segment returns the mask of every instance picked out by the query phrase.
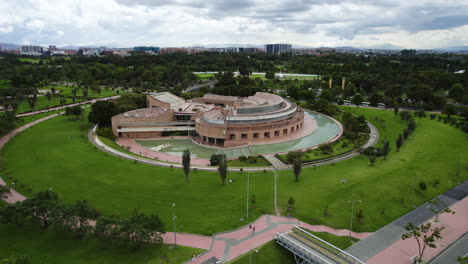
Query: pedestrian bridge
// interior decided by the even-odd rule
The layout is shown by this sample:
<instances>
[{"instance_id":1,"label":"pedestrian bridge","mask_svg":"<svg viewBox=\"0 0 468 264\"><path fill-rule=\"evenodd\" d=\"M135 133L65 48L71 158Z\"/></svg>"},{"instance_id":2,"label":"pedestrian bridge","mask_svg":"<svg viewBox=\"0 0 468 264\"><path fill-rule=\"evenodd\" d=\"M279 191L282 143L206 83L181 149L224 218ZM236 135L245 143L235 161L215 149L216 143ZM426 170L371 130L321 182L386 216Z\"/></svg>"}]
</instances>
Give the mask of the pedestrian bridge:
<instances>
[{"instance_id":1,"label":"pedestrian bridge","mask_svg":"<svg viewBox=\"0 0 468 264\"><path fill-rule=\"evenodd\" d=\"M299 227L295 226L293 229L281 234L277 233L275 237L277 243L284 247L293 253L297 264L364 264L364 263L346 252L319 238L318 237Z\"/></svg>"}]
</instances>

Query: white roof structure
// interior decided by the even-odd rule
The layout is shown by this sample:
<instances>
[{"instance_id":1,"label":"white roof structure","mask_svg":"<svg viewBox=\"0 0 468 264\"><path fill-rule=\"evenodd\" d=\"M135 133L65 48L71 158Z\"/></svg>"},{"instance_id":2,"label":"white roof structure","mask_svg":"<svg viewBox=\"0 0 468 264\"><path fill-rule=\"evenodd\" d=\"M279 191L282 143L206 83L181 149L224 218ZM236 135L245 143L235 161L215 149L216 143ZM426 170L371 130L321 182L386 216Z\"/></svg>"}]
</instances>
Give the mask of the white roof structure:
<instances>
[{"instance_id":1,"label":"white roof structure","mask_svg":"<svg viewBox=\"0 0 468 264\"><path fill-rule=\"evenodd\" d=\"M163 102L170 104L172 108L172 106L181 104L185 102L185 100L169 92L162 92L158 93L155 93L149 94L153 97Z\"/></svg>"}]
</instances>

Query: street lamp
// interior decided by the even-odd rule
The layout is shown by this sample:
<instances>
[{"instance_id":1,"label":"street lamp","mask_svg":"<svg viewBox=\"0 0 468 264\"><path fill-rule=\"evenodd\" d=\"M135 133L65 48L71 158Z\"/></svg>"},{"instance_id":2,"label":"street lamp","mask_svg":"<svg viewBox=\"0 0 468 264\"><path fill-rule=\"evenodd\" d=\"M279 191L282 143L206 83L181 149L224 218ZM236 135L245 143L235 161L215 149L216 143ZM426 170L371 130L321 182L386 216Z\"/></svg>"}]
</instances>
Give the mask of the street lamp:
<instances>
[{"instance_id":1,"label":"street lamp","mask_svg":"<svg viewBox=\"0 0 468 264\"><path fill-rule=\"evenodd\" d=\"M251 171L248 171L247 182L247 194L246 199L247 197L246 202L246 219L250 218L249 217L249 187L250 175Z\"/></svg>"},{"instance_id":2,"label":"street lamp","mask_svg":"<svg viewBox=\"0 0 468 264\"><path fill-rule=\"evenodd\" d=\"M177 242L176 237L176 218L177 220L176 213L176 206L175 208L176 204L174 202L173 204L173 213L174 229L174 246L175 248L177 244L176 240Z\"/></svg>"},{"instance_id":3,"label":"street lamp","mask_svg":"<svg viewBox=\"0 0 468 264\"><path fill-rule=\"evenodd\" d=\"M362 200L351 200L353 201L348 201L348 203L352 203L352 207L350 221L350 228L349 237L351 237L352 229L353 218L354 210L354 203L357 202L362 203Z\"/></svg>"},{"instance_id":4,"label":"street lamp","mask_svg":"<svg viewBox=\"0 0 468 264\"><path fill-rule=\"evenodd\" d=\"M252 249L250 249L249 252L249 264L251 264L252 263ZM259 253L260 252L256 249L253 250L255 253Z\"/></svg>"}]
</instances>

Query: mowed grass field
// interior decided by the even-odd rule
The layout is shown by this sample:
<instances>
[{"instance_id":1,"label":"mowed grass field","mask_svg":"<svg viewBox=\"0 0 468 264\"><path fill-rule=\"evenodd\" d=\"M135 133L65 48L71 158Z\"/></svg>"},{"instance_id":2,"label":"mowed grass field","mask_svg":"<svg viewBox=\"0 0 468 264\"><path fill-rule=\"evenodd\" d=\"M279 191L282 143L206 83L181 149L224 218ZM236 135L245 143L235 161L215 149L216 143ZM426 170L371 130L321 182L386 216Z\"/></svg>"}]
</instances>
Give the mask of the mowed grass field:
<instances>
[{"instance_id":1,"label":"mowed grass field","mask_svg":"<svg viewBox=\"0 0 468 264\"><path fill-rule=\"evenodd\" d=\"M204 250L179 246L172 250L170 245L149 245L137 250L129 250L121 248L116 248L106 247L99 241L92 240L80 241L72 239L67 233L64 234L49 230L44 230L37 226L28 224L22 227L17 227L13 225L0 224L0 259L8 258L13 255L20 256L28 256L30 263L39 264L78 264L85 263L92 264L111 263L115 264L146 263L151 264L182 263L192 257L192 254L199 254Z\"/></svg>"},{"instance_id":2,"label":"mowed grass field","mask_svg":"<svg viewBox=\"0 0 468 264\"><path fill-rule=\"evenodd\" d=\"M323 224L337 228L349 228L351 208L350 200L362 200L362 203L356 203L355 213L362 208L364 216L361 223L355 221L353 231L374 231L379 228L414 209L412 205L420 205L438 195L454 187L456 183L468 179L468 140L467 135L458 129L434 120L424 119L416 119L417 128L399 151L401 152L396 152L394 139L403 129L405 123L393 117L393 112L371 109L360 109L354 108L353 113L363 114L370 120L376 116L385 121L375 125L379 128L385 127L381 136L390 139L391 151L386 160L379 158L375 165L371 167L367 156L362 155L352 159L335 163L335 164L303 169L299 183L293 182L293 173L289 171L280 171L278 179L278 201L283 213L286 213L288 196L293 196L296 200L294 215L307 222L314 224ZM422 190L417 185L424 180L428 189ZM440 181L440 185L432 186L435 179ZM328 216L324 216L324 211L328 205ZM458 168L459 176L455 177ZM340 183L344 178L346 183Z\"/></svg>"},{"instance_id":3,"label":"mowed grass field","mask_svg":"<svg viewBox=\"0 0 468 264\"><path fill-rule=\"evenodd\" d=\"M172 216L172 203L176 203L179 228L182 232L205 234L229 230L244 225L264 213L274 213L273 196L274 178L271 172L250 174L250 194L256 194L257 209L251 210L249 221L241 220L246 214L246 174L230 172L228 178L235 181L222 186L218 173L201 171L191 174L190 183L186 183L182 171L140 164L114 157L102 152L89 143L86 136L87 130L86 122L71 121L64 117L57 117L25 131L8 144L1 154L2 177L11 175L19 180L19 190L28 195L32 195L21 188L21 184L32 184L32 193L52 187L67 203L84 198L103 212L129 214L134 207L147 212L157 212L170 227ZM364 203L357 204L355 212L362 208L364 216L361 223L355 221L354 231L374 231L413 209L412 204L419 205L454 186L456 181L460 182L467 178L468 155L466 151L467 137L460 130L434 120L425 119L417 120L418 127L400 151L396 154L393 137L405 126L388 111L356 108L370 118L378 116L387 128L382 135L390 139L392 150L385 162L381 157L374 166L370 166L366 155L329 165L303 169L299 182L295 182L292 170L278 172L278 203L283 215L287 214L287 202L289 195L297 199L292 215L312 224L323 224L337 228L348 228L351 208L348 200L359 199ZM424 192L414 185L424 180L428 187ZM435 178L441 180L438 187L431 186ZM460 168L460 176L455 178L456 168ZM328 216L324 216L324 210L328 205ZM341 179L347 179L346 183L341 183Z\"/></svg>"},{"instance_id":4,"label":"mowed grass field","mask_svg":"<svg viewBox=\"0 0 468 264\"><path fill-rule=\"evenodd\" d=\"M228 230L247 224L245 220L241 221L246 215L246 174L229 172L228 178L235 182L222 185L218 173L200 171L191 173L190 182L186 183L182 170L165 168L141 164L111 156L94 147L87 139L87 129L79 129L88 122L69 121L67 117L57 117L30 128L13 139L4 149L1 155L1 167L8 169L0 173L7 180L6 174L11 175L20 181L16 185L26 195L53 187L63 201L70 202L80 199L85 199L100 210L107 213L130 214L134 208L159 214L165 222L172 227L172 203L176 203L178 227L182 231L210 235L216 232ZM250 176L250 193L257 196L256 210L251 209L249 222L266 213L273 213L273 173L255 173ZM21 189L21 184L32 185L33 192L28 193L25 188Z\"/></svg>"}]
</instances>

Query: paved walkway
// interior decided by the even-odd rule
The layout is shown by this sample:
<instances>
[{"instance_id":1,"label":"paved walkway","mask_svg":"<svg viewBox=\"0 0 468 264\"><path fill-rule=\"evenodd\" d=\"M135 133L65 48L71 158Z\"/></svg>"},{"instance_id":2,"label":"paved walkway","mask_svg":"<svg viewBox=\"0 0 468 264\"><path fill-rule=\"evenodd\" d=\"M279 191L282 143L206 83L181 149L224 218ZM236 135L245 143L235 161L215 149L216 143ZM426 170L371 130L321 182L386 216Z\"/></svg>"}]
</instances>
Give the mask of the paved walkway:
<instances>
[{"instance_id":1,"label":"paved walkway","mask_svg":"<svg viewBox=\"0 0 468 264\"><path fill-rule=\"evenodd\" d=\"M410 221L417 225L420 225L432 219L435 214L428 209L428 203L426 203L421 206L378 230L366 239L362 240L348 248L346 251L363 261L370 260L383 252L389 252L390 248L396 243L401 240L401 236L407 232L404 227ZM448 206L461 206L462 210L459 214L458 209L452 209L457 212L452 218L464 221L465 231L460 231L461 226L456 227L458 234L463 233L468 231L468 215L465 217L463 210L467 209L460 204L467 204L464 206L468 206L468 181L465 182L437 197L441 200ZM398 256L402 254L395 251L391 251ZM405 248L407 242L409 241L404 241ZM451 229L448 229L443 232L446 232Z\"/></svg>"},{"instance_id":2,"label":"paved walkway","mask_svg":"<svg viewBox=\"0 0 468 264\"><path fill-rule=\"evenodd\" d=\"M457 261L457 257L462 257L468 255L468 231L465 235L458 240L447 248L437 256L433 259L432 259L430 263L433 264L459 264L461 263Z\"/></svg>"},{"instance_id":3,"label":"paved walkway","mask_svg":"<svg viewBox=\"0 0 468 264\"><path fill-rule=\"evenodd\" d=\"M435 248L427 248L423 256L424 259L429 260L433 258L442 251L463 236L468 230L468 196L466 198L452 206L451 209L457 213L455 215L449 214L443 214L439 216L439 223L433 223L433 226L443 226L445 230L442 230L442 239L436 241L437 247ZM411 257L418 255L418 247L416 241L413 239L404 240L400 239L383 250L366 262L368 264L390 264L394 263L411 264ZM432 221L433 217L429 220Z\"/></svg>"},{"instance_id":4,"label":"paved walkway","mask_svg":"<svg viewBox=\"0 0 468 264\"><path fill-rule=\"evenodd\" d=\"M270 162L275 169L285 168L289 168L290 167L277 158L276 157L275 155L271 154L269 155L263 155L264 158L269 162Z\"/></svg>"},{"instance_id":5,"label":"paved walkway","mask_svg":"<svg viewBox=\"0 0 468 264\"><path fill-rule=\"evenodd\" d=\"M132 152L138 155L157 160L176 163L182 163L182 157L177 156L173 155L167 154L163 152L154 151L141 145L137 143L132 139L126 138L118 138L116 143ZM190 162L192 165L205 166L209 166L211 161L207 159L197 158L191 158Z\"/></svg>"},{"instance_id":6,"label":"paved walkway","mask_svg":"<svg viewBox=\"0 0 468 264\"><path fill-rule=\"evenodd\" d=\"M215 234L212 241L210 248L207 252L202 253L193 260L188 261L185 263L198 264L213 264L217 261L225 262L230 261L250 251L251 249L256 248L274 239L276 234L285 232L291 229L295 226L299 226L312 231L321 232L327 232L339 236L349 236L349 230L338 230L319 225L311 225L297 220L296 218L282 217L270 215L264 215L259 218L250 224L235 230L227 232ZM352 232L351 235L356 238L363 239L372 233L358 233Z\"/></svg>"},{"instance_id":7,"label":"paved walkway","mask_svg":"<svg viewBox=\"0 0 468 264\"><path fill-rule=\"evenodd\" d=\"M69 104L61 106L54 107L42 110L39 110L31 112L24 113L16 115L16 117L30 116L33 115L41 113L52 112L50 111L62 110L68 107L87 104L91 103L95 103L97 101L113 99L119 98L120 96L121 95L118 95L109 97L104 97L102 98L89 100L81 102Z\"/></svg>"}]
</instances>

